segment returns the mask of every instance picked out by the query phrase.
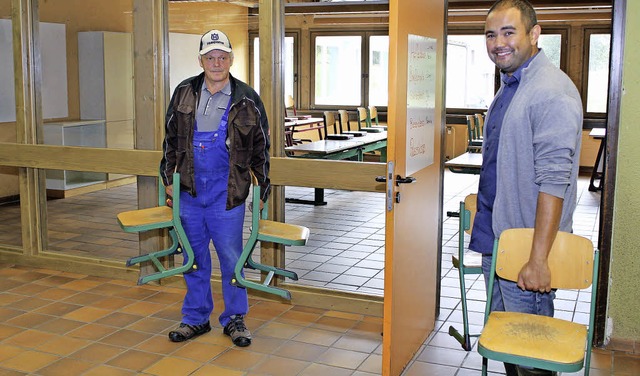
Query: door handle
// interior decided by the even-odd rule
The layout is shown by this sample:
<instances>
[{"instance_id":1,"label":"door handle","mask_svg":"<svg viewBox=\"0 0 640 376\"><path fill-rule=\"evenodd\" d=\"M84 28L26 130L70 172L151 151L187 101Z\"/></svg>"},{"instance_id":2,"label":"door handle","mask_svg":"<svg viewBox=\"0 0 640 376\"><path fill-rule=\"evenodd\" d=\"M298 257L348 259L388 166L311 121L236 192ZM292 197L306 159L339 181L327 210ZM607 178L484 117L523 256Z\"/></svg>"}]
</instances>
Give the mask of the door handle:
<instances>
[{"instance_id":1,"label":"door handle","mask_svg":"<svg viewBox=\"0 0 640 376\"><path fill-rule=\"evenodd\" d=\"M386 182L387 180L385 176L377 176L376 178L375 176L375 181L378 182Z\"/></svg>"},{"instance_id":2,"label":"door handle","mask_svg":"<svg viewBox=\"0 0 640 376\"><path fill-rule=\"evenodd\" d=\"M408 176L405 178L399 175L396 175L396 186L398 186L401 184L407 184L412 183L416 181L416 178L409 176Z\"/></svg>"}]
</instances>

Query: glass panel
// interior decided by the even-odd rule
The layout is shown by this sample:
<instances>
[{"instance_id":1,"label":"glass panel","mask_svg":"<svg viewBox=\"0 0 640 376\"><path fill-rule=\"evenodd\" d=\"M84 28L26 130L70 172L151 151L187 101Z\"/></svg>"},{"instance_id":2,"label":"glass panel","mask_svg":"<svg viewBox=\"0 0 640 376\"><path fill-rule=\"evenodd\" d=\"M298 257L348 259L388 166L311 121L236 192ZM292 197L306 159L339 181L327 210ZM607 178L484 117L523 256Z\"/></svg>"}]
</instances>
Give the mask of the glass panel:
<instances>
[{"instance_id":1,"label":"glass panel","mask_svg":"<svg viewBox=\"0 0 640 376\"><path fill-rule=\"evenodd\" d=\"M562 38L560 34L541 34L538 41L538 46L544 50L546 55L550 60L556 67L560 68L561 54Z\"/></svg>"},{"instance_id":2,"label":"glass panel","mask_svg":"<svg viewBox=\"0 0 640 376\"><path fill-rule=\"evenodd\" d=\"M284 45L285 59L285 68L284 77L285 81L284 85L285 93L285 98L289 95L295 98L294 91L294 75L295 71L294 58L295 47L294 42L294 37L285 37ZM259 87L260 77L259 37L254 37L253 42L253 78L254 76L253 87L258 94L260 89Z\"/></svg>"},{"instance_id":3,"label":"glass panel","mask_svg":"<svg viewBox=\"0 0 640 376\"><path fill-rule=\"evenodd\" d=\"M589 40L589 60L588 77L587 100L586 112L598 112L603 113L607 111L608 86L609 72L610 38L610 34L591 34Z\"/></svg>"},{"instance_id":4,"label":"glass panel","mask_svg":"<svg viewBox=\"0 0 640 376\"><path fill-rule=\"evenodd\" d=\"M0 131L0 142L17 142L17 131L15 103L14 70L13 39L12 39L11 0L0 0L0 84ZM0 166L0 247L5 245L15 247L22 247L21 226L21 217L19 197L20 191L18 173L19 168Z\"/></svg>"},{"instance_id":5,"label":"glass panel","mask_svg":"<svg viewBox=\"0 0 640 376\"><path fill-rule=\"evenodd\" d=\"M315 40L315 76L314 89L316 105L360 106L361 102L361 36L317 36Z\"/></svg>"},{"instance_id":6,"label":"glass panel","mask_svg":"<svg viewBox=\"0 0 640 376\"><path fill-rule=\"evenodd\" d=\"M388 107L388 88L389 36L371 36L369 40L369 96L368 101L369 105L384 107Z\"/></svg>"},{"instance_id":7,"label":"glass panel","mask_svg":"<svg viewBox=\"0 0 640 376\"><path fill-rule=\"evenodd\" d=\"M494 93L495 66L488 56L486 50L485 39L484 35L449 35L447 49L446 88L446 108L455 108L486 109L493 99Z\"/></svg>"},{"instance_id":8,"label":"glass panel","mask_svg":"<svg viewBox=\"0 0 640 376\"><path fill-rule=\"evenodd\" d=\"M92 2L71 3L59 0L39 0L42 66L43 140L45 144L99 148L134 149L133 27L132 1ZM47 251L97 258L114 258L123 260L138 253L138 235L124 233L114 220L118 212L137 207L135 177L109 173L60 170L48 170L46 183L47 193ZM100 17L87 17L87 14L100 14Z\"/></svg>"}]
</instances>

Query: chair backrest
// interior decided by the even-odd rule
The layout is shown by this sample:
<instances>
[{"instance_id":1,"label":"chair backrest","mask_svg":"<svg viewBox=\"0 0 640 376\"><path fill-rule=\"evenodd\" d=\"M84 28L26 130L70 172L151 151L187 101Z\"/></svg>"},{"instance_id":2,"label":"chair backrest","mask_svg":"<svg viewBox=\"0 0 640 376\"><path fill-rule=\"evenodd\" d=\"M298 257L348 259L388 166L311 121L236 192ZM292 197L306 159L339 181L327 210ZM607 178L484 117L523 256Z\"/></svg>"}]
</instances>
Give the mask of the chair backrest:
<instances>
[{"instance_id":1,"label":"chair backrest","mask_svg":"<svg viewBox=\"0 0 640 376\"><path fill-rule=\"evenodd\" d=\"M378 109L374 106L370 106L368 107L369 111L369 125L372 125L372 122L375 121L376 125L379 125L377 110Z\"/></svg>"},{"instance_id":2,"label":"chair backrest","mask_svg":"<svg viewBox=\"0 0 640 376\"><path fill-rule=\"evenodd\" d=\"M341 133L346 130L347 131L351 131L349 119L349 116L347 110L340 110L338 111L339 115L339 123L340 133Z\"/></svg>"},{"instance_id":3,"label":"chair backrest","mask_svg":"<svg viewBox=\"0 0 640 376\"><path fill-rule=\"evenodd\" d=\"M333 128L333 134L337 134L336 122L334 113L331 111L324 111L323 117L324 121L324 125L325 137L328 133L328 128L331 127Z\"/></svg>"},{"instance_id":4,"label":"chair backrest","mask_svg":"<svg viewBox=\"0 0 640 376\"><path fill-rule=\"evenodd\" d=\"M297 114L296 108L295 106L295 102L292 96L291 95L287 95L287 96L285 99L285 108L291 108L293 111L294 116L298 115Z\"/></svg>"},{"instance_id":5,"label":"chair backrest","mask_svg":"<svg viewBox=\"0 0 640 376\"><path fill-rule=\"evenodd\" d=\"M484 118L484 114L478 113L474 115L476 119L475 118L475 123L476 137L479 138L483 137Z\"/></svg>"},{"instance_id":6,"label":"chair backrest","mask_svg":"<svg viewBox=\"0 0 640 376\"><path fill-rule=\"evenodd\" d=\"M475 115L467 115L466 118L467 123L468 139L470 143L478 138L475 136L476 126L476 119Z\"/></svg>"},{"instance_id":7,"label":"chair backrest","mask_svg":"<svg viewBox=\"0 0 640 376\"><path fill-rule=\"evenodd\" d=\"M565 289L583 289L591 286L594 270L594 248L591 241L581 236L565 232L559 231L553 244L548 259L548 263L551 273L551 287ZM497 243L496 273L499 277L513 281L517 281L520 270L529 259L534 229L511 229L503 231Z\"/></svg>"},{"instance_id":8,"label":"chair backrest","mask_svg":"<svg viewBox=\"0 0 640 376\"><path fill-rule=\"evenodd\" d=\"M358 117L358 121L359 129L357 130L361 130L362 128L370 126L370 121L369 114L366 108L362 107L358 107L357 109Z\"/></svg>"},{"instance_id":9,"label":"chair backrest","mask_svg":"<svg viewBox=\"0 0 640 376\"><path fill-rule=\"evenodd\" d=\"M466 212L468 212L468 218L466 217L467 213L464 213L465 217L460 219L464 225L464 229L467 234L471 235L473 227L474 220L477 209L477 194L470 194L465 197L464 204L464 208ZM459 214L462 215L462 213Z\"/></svg>"}]
</instances>

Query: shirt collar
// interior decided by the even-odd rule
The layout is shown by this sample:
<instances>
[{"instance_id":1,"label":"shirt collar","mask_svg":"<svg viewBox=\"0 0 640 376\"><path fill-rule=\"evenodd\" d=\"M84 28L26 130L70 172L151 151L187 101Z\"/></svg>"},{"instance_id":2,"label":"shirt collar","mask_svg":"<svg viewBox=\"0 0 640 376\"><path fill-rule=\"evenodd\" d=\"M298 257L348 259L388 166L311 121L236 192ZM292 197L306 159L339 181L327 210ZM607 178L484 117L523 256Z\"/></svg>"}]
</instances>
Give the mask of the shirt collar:
<instances>
[{"instance_id":1,"label":"shirt collar","mask_svg":"<svg viewBox=\"0 0 640 376\"><path fill-rule=\"evenodd\" d=\"M516 82L520 82L523 70L528 67L528 66L535 57L539 54L542 49L540 47L538 51L538 52L527 60L510 76L509 76L505 73L501 71L500 73L501 75L501 79L504 83L508 85L513 83Z\"/></svg>"},{"instance_id":2,"label":"shirt collar","mask_svg":"<svg viewBox=\"0 0 640 376\"><path fill-rule=\"evenodd\" d=\"M230 79L220 91L220 92L228 96L231 96L231 86ZM203 81L201 89L202 94L203 93L207 92L210 96L212 95L207 88L206 84L207 83Z\"/></svg>"}]
</instances>

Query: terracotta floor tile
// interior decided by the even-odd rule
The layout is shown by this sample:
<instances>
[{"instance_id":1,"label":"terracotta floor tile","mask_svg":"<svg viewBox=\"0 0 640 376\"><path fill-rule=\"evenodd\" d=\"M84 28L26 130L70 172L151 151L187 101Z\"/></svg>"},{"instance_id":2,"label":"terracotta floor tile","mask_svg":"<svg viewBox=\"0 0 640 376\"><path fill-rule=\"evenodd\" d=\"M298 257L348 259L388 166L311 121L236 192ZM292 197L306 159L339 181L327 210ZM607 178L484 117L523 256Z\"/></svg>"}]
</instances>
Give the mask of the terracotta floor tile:
<instances>
[{"instance_id":1,"label":"terracotta floor tile","mask_svg":"<svg viewBox=\"0 0 640 376\"><path fill-rule=\"evenodd\" d=\"M82 376L133 376L138 374L137 372L109 366L105 365L99 365L85 372Z\"/></svg>"},{"instance_id":2,"label":"terracotta floor tile","mask_svg":"<svg viewBox=\"0 0 640 376\"><path fill-rule=\"evenodd\" d=\"M93 343L69 355L69 357L94 363L99 364L104 363L125 351L125 348L115 346L99 343Z\"/></svg>"},{"instance_id":3,"label":"terracotta floor tile","mask_svg":"<svg viewBox=\"0 0 640 376\"><path fill-rule=\"evenodd\" d=\"M96 302L91 305L96 308L100 308L110 310L118 310L136 302L134 300L117 297L110 296L110 297L105 298Z\"/></svg>"},{"instance_id":4,"label":"terracotta floor tile","mask_svg":"<svg viewBox=\"0 0 640 376\"><path fill-rule=\"evenodd\" d=\"M103 309L95 308L91 306L85 306L62 316L67 319L88 323L91 323L112 313L112 311Z\"/></svg>"},{"instance_id":5,"label":"terracotta floor tile","mask_svg":"<svg viewBox=\"0 0 640 376\"><path fill-rule=\"evenodd\" d=\"M222 354L212 361L210 363L217 366L239 370L248 370L260 362L267 358L267 356L262 354L254 353L248 350L240 350L232 349Z\"/></svg>"},{"instance_id":6,"label":"terracotta floor tile","mask_svg":"<svg viewBox=\"0 0 640 376\"><path fill-rule=\"evenodd\" d=\"M307 362L298 360L285 358L272 355L250 370L250 371L259 374L285 376L294 376L299 374L302 370L308 366Z\"/></svg>"},{"instance_id":7,"label":"terracotta floor tile","mask_svg":"<svg viewBox=\"0 0 640 376\"><path fill-rule=\"evenodd\" d=\"M24 330L11 337L4 340L3 343L5 344L18 346L26 348L33 348L54 338L54 335L40 331L36 330Z\"/></svg>"},{"instance_id":8,"label":"terracotta floor tile","mask_svg":"<svg viewBox=\"0 0 640 376\"><path fill-rule=\"evenodd\" d=\"M29 312L15 317L8 320L6 322L11 325L24 328L31 328L36 327L54 319L54 316L38 314L39 313L31 313Z\"/></svg>"},{"instance_id":9,"label":"terracotta floor tile","mask_svg":"<svg viewBox=\"0 0 640 376\"><path fill-rule=\"evenodd\" d=\"M60 286L59 287L66 289L78 291L87 291L92 289L101 284L101 283L97 281L93 281L85 279L76 279L71 281Z\"/></svg>"},{"instance_id":10,"label":"terracotta floor tile","mask_svg":"<svg viewBox=\"0 0 640 376\"><path fill-rule=\"evenodd\" d=\"M303 370L299 375L300 376L348 376L352 374L353 370L336 367L322 364L313 363Z\"/></svg>"},{"instance_id":11,"label":"terracotta floor tile","mask_svg":"<svg viewBox=\"0 0 640 376\"><path fill-rule=\"evenodd\" d=\"M275 321L280 322L302 326L307 326L312 323L318 320L321 316L321 314L314 312L307 312L299 311L292 309L279 316L274 319Z\"/></svg>"},{"instance_id":12,"label":"terracotta floor tile","mask_svg":"<svg viewBox=\"0 0 640 376\"><path fill-rule=\"evenodd\" d=\"M78 293L77 291L65 289L54 287L50 288L50 289L43 291L37 295L39 298L53 300L62 300Z\"/></svg>"},{"instance_id":13,"label":"terracotta floor tile","mask_svg":"<svg viewBox=\"0 0 640 376\"><path fill-rule=\"evenodd\" d=\"M121 329L101 339L100 342L116 346L129 347L134 347L152 337L152 335L147 333L136 332L131 330Z\"/></svg>"},{"instance_id":14,"label":"terracotta floor tile","mask_svg":"<svg viewBox=\"0 0 640 376\"><path fill-rule=\"evenodd\" d=\"M121 312L139 315L144 316L148 316L156 313L166 308L166 304L157 303L146 301L137 301L121 309Z\"/></svg>"},{"instance_id":15,"label":"terracotta floor tile","mask_svg":"<svg viewBox=\"0 0 640 376\"><path fill-rule=\"evenodd\" d=\"M211 375L220 376L244 376L246 373L242 371L226 368L208 364L194 372L191 376L213 376Z\"/></svg>"},{"instance_id":16,"label":"terracotta floor tile","mask_svg":"<svg viewBox=\"0 0 640 376\"><path fill-rule=\"evenodd\" d=\"M0 363L5 360L13 357L19 354L24 351L24 349L20 347L2 344L0 342Z\"/></svg>"},{"instance_id":17,"label":"terracotta floor tile","mask_svg":"<svg viewBox=\"0 0 640 376\"><path fill-rule=\"evenodd\" d=\"M340 338L341 334L336 332L327 331L316 329L310 328L306 328L293 338L294 340L307 343L320 345L325 346L331 346Z\"/></svg>"},{"instance_id":18,"label":"terracotta floor tile","mask_svg":"<svg viewBox=\"0 0 640 376\"><path fill-rule=\"evenodd\" d=\"M21 332L25 329L15 327L1 323L0 326L0 338L6 339L18 333L19 332Z\"/></svg>"},{"instance_id":19,"label":"terracotta floor tile","mask_svg":"<svg viewBox=\"0 0 640 376\"><path fill-rule=\"evenodd\" d=\"M356 325L358 321L355 320L338 317L323 316L314 323L309 326L313 328L339 332L343 333L350 329Z\"/></svg>"},{"instance_id":20,"label":"terracotta floor tile","mask_svg":"<svg viewBox=\"0 0 640 376\"><path fill-rule=\"evenodd\" d=\"M223 352L228 351L229 348L224 346L195 342L189 342L172 353L172 356L190 359L202 363L206 363ZM255 344L251 344L252 348Z\"/></svg>"},{"instance_id":21,"label":"terracotta floor tile","mask_svg":"<svg viewBox=\"0 0 640 376\"><path fill-rule=\"evenodd\" d=\"M71 337L87 339L97 340L115 332L116 328L111 327L103 325L93 323L89 323L82 326L68 333Z\"/></svg>"},{"instance_id":22,"label":"terracotta floor tile","mask_svg":"<svg viewBox=\"0 0 640 376\"><path fill-rule=\"evenodd\" d=\"M23 295L8 293L3 293L1 294L0 295L0 306L2 307L6 307L13 303L17 301L23 300L25 298Z\"/></svg>"},{"instance_id":23,"label":"terracotta floor tile","mask_svg":"<svg viewBox=\"0 0 640 376\"><path fill-rule=\"evenodd\" d=\"M25 311L21 310L16 310L18 309L0 307L0 322L5 322L14 317L21 315L25 313Z\"/></svg>"},{"instance_id":24,"label":"terracotta floor tile","mask_svg":"<svg viewBox=\"0 0 640 376\"><path fill-rule=\"evenodd\" d=\"M167 335L154 335L153 336L135 346L136 349L143 351L160 354L166 355L174 353L177 350L185 346L188 342L175 343L170 341Z\"/></svg>"},{"instance_id":25,"label":"terracotta floor tile","mask_svg":"<svg viewBox=\"0 0 640 376\"><path fill-rule=\"evenodd\" d=\"M352 350L367 353L371 353L380 345L380 341L365 337L352 336L348 335L343 335L337 342L332 345L336 348Z\"/></svg>"},{"instance_id":26,"label":"terracotta floor tile","mask_svg":"<svg viewBox=\"0 0 640 376\"><path fill-rule=\"evenodd\" d=\"M65 299L65 302L70 303L77 304L83 306L87 306L91 305L95 308L98 302L108 298L102 295L96 294L89 292L82 292L82 291Z\"/></svg>"},{"instance_id":27,"label":"terracotta floor tile","mask_svg":"<svg viewBox=\"0 0 640 376\"><path fill-rule=\"evenodd\" d=\"M86 340L69 337L65 337L57 336L46 342L34 348L39 351L45 352L56 355L66 356L80 349L85 347L91 343Z\"/></svg>"},{"instance_id":28,"label":"terracotta floor tile","mask_svg":"<svg viewBox=\"0 0 640 376\"><path fill-rule=\"evenodd\" d=\"M284 339L291 339L303 330L304 328L299 326L288 324L276 322L272 321L264 325L259 329L255 331L256 335Z\"/></svg>"},{"instance_id":29,"label":"terracotta floor tile","mask_svg":"<svg viewBox=\"0 0 640 376\"><path fill-rule=\"evenodd\" d=\"M130 325L140 320L143 316L139 315L131 314L120 312L115 312L96 320L96 323L104 325L119 327L125 327Z\"/></svg>"},{"instance_id":30,"label":"terracotta floor tile","mask_svg":"<svg viewBox=\"0 0 640 376\"><path fill-rule=\"evenodd\" d=\"M80 375L85 371L95 366L94 364L81 360L69 358L63 358L39 370L38 373L43 375L52 376L57 376Z\"/></svg>"},{"instance_id":31,"label":"terracotta floor tile","mask_svg":"<svg viewBox=\"0 0 640 376\"><path fill-rule=\"evenodd\" d=\"M250 349L253 352L265 354L271 354L278 353L278 349L288 340L277 338L267 337L258 335L254 335L253 338Z\"/></svg>"},{"instance_id":32,"label":"terracotta floor tile","mask_svg":"<svg viewBox=\"0 0 640 376\"><path fill-rule=\"evenodd\" d=\"M60 357L50 354L30 350L28 351L24 351L19 354L0 363L0 366L24 372L34 372L60 359Z\"/></svg>"},{"instance_id":33,"label":"terracotta floor tile","mask_svg":"<svg viewBox=\"0 0 640 376\"><path fill-rule=\"evenodd\" d=\"M177 325L173 321L150 317L145 317L140 320L133 323L126 327L126 328L131 330L154 334L168 333L169 329L171 329Z\"/></svg>"},{"instance_id":34,"label":"terracotta floor tile","mask_svg":"<svg viewBox=\"0 0 640 376\"><path fill-rule=\"evenodd\" d=\"M316 362L328 365L333 366L344 368L348 368L354 370L358 368L364 361L368 356L368 354L349 350L330 348L325 353L320 356Z\"/></svg>"},{"instance_id":35,"label":"terracotta floor tile","mask_svg":"<svg viewBox=\"0 0 640 376\"><path fill-rule=\"evenodd\" d=\"M33 311L36 313L57 316L63 316L76 310L83 307L80 305L61 302L56 301L44 306Z\"/></svg>"},{"instance_id":36,"label":"terracotta floor tile","mask_svg":"<svg viewBox=\"0 0 640 376\"><path fill-rule=\"evenodd\" d=\"M135 350L128 350L110 360L106 364L116 367L123 368L128 370L141 371L147 368L164 357L158 354L153 354Z\"/></svg>"},{"instance_id":37,"label":"terracotta floor tile","mask_svg":"<svg viewBox=\"0 0 640 376\"><path fill-rule=\"evenodd\" d=\"M186 359L170 357L166 357L161 359L156 363L144 370L144 373L153 375L162 376L189 375L200 367L200 363Z\"/></svg>"},{"instance_id":38,"label":"terracotta floor tile","mask_svg":"<svg viewBox=\"0 0 640 376\"><path fill-rule=\"evenodd\" d=\"M288 341L279 348L277 352L279 356L311 362L316 361L323 353L327 351L328 347L314 344L295 341Z\"/></svg>"}]
</instances>

